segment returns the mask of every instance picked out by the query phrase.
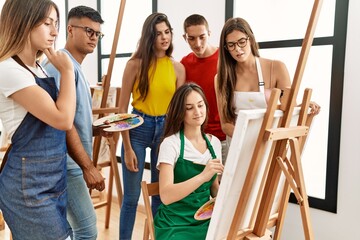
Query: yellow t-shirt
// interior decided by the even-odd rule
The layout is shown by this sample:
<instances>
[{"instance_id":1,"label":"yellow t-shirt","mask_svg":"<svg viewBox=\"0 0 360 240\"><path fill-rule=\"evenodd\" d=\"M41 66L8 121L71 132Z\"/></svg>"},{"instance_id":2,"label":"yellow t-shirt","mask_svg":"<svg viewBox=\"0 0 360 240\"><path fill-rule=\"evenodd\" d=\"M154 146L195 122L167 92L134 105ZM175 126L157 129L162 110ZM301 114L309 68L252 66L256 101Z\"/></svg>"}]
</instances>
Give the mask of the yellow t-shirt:
<instances>
[{"instance_id":1,"label":"yellow t-shirt","mask_svg":"<svg viewBox=\"0 0 360 240\"><path fill-rule=\"evenodd\" d=\"M154 116L158 116L166 114L167 109L171 99L176 89L176 76L173 64L171 59L167 56L157 59L156 68L153 72L153 64L151 65L148 74L150 82L147 97L143 100L140 95L138 88L139 78L135 81L132 92L133 101L132 102L132 106L136 109L148 115Z\"/></svg>"}]
</instances>

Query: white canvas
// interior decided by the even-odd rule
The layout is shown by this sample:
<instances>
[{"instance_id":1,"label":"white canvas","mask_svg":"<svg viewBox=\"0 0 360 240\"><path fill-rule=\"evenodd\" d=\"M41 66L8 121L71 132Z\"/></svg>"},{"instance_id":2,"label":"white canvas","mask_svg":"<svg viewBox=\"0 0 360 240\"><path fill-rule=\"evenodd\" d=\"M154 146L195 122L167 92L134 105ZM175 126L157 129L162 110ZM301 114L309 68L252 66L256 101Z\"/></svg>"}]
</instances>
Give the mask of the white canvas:
<instances>
[{"instance_id":1,"label":"white canvas","mask_svg":"<svg viewBox=\"0 0 360 240\"><path fill-rule=\"evenodd\" d=\"M242 190L259 133L266 110L267 109L256 109L252 110L243 110L239 111L235 126L234 133L227 158L226 163L212 216L207 235L206 240L216 240L225 239L228 233L240 195ZM244 215L239 230L243 229L252 228L250 223L259 190L264 175L264 171L267 167L269 155L271 150L272 142L268 141L265 147L265 151L261 159L260 165L256 174L255 180L250 193L249 199L246 204ZM277 212L278 207L278 202L284 181L283 176L280 181L279 188L276 194L273 207L271 213ZM274 120L272 128L276 128L280 119L283 115L283 111L276 110L274 114ZM300 109L295 107L291 125L296 125Z\"/></svg>"}]
</instances>

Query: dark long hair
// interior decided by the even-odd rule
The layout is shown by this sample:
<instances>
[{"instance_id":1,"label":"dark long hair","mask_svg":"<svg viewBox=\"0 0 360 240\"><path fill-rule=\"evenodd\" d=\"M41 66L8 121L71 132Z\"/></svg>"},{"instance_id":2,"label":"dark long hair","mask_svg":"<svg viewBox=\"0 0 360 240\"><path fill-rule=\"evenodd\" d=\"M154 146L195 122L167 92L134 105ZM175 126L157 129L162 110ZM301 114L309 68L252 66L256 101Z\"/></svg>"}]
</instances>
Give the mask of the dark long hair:
<instances>
[{"instance_id":1,"label":"dark long hair","mask_svg":"<svg viewBox=\"0 0 360 240\"><path fill-rule=\"evenodd\" d=\"M225 47L226 43L226 37L234 31L238 31L242 32L248 36L251 47L252 54L257 57L260 56L258 51L259 47L252 30L250 26L247 21L241 18L231 18L226 21L223 27L220 38L219 55L218 69L217 78L217 88L216 90L224 105L220 107L219 111L222 111L224 117L226 121L235 121L235 114L234 110L232 106L234 89L235 89L236 79L236 67L237 61L233 58L229 52Z\"/></svg>"},{"instance_id":2,"label":"dark long hair","mask_svg":"<svg viewBox=\"0 0 360 240\"><path fill-rule=\"evenodd\" d=\"M164 132L164 138L172 135L178 132L184 128L184 121L186 109L186 99L189 94L194 91L200 94L204 101L205 106L207 111L205 120L201 127L201 131L203 132L208 120L209 106L207 100L203 91L201 87L195 83L190 82L186 83L177 89L171 100L167 111L165 127Z\"/></svg>"},{"instance_id":3,"label":"dark long hair","mask_svg":"<svg viewBox=\"0 0 360 240\"><path fill-rule=\"evenodd\" d=\"M149 70L152 63L156 64L155 45L157 34L156 25L163 22L167 25L170 30L172 36L173 35L172 28L168 19L166 15L162 13L153 13L147 17L143 25L142 31L140 39L138 43L138 47L131 59L140 59L140 63L139 82L138 89L143 100L146 98L148 92L149 84ZM166 51L166 56L171 57L173 50L172 38L169 48ZM154 70L156 67L154 65Z\"/></svg>"}]
</instances>

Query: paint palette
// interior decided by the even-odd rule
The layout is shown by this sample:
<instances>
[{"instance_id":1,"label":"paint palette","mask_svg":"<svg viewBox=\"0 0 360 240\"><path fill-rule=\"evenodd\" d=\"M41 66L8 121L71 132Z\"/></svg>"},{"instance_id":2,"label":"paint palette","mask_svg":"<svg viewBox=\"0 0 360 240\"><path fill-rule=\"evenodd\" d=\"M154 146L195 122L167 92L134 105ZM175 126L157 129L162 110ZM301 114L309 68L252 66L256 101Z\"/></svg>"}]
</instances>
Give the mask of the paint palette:
<instances>
[{"instance_id":1,"label":"paint palette","mask_svg":"<svg viewBox=\"0 0 360 240\"><path fill-rule=\"evenodd\" d=\"M144 121L142 117L138 115L134 114L122 113L124 114L119 114L107 116L96 120L97 121L94 121L93 125L97 127L104 127L104 131L111 132L116 132L128 130L135 128L141 125Z\"/></svg>"},{"instance_id":2,"label":"paint palette","mask_svg":"<svg viewBox=\"0 0 360 240\"><path fill-rule=\"evenodd\" d=\"M194 216L195 219L198 220L205 220L210 219L212 214L215 203L216 198L212 198L199 208L196 212Z\"/></svg>"}]
</instances>

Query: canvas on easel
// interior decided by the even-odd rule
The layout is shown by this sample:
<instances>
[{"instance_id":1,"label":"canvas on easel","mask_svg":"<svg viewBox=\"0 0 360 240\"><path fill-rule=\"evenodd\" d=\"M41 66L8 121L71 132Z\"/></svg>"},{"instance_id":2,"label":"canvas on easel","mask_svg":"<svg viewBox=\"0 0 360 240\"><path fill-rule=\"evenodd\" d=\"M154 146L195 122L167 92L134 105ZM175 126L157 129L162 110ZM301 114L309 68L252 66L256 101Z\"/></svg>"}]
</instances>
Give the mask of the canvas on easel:
<instances>
[{"instance_id":1,"label":"canvas on easel","mask_svg":"<svg viewBox=\"0 0 360 240\"><path fill-rule=\"evenodd\" d=\"M241 217L239 229L245 236L247 231L252 229L254 225L254 217L257 213L259 202L261 197L260 193L263 191L266 174L269 167L269 163L268 159L274 149L273 142L260 139L264 153L255 152L259 135L261 135L262 127L264 119L266 113L266 109L256 109L254 110L241 110L238 114L233 136L221 182L207 236L206 240L226 239L242 191L247 192L246 201L242 202L243 208L243 213ZM285 180L283 176L276 193L271 216L278 211ZM277 128L279 121L283 115L282 110L274 110L271 123L265 128L270 129ZM292 119L292 126L296 126L297 124L301 108L297 107L294 111ZM257 161L255 158L259 159L255 167L251 162ZM245 180L250 177L254 180L250 182ZM247 173L251 173L252 176L247 177Z\"/></svg>"}]
</instances>

